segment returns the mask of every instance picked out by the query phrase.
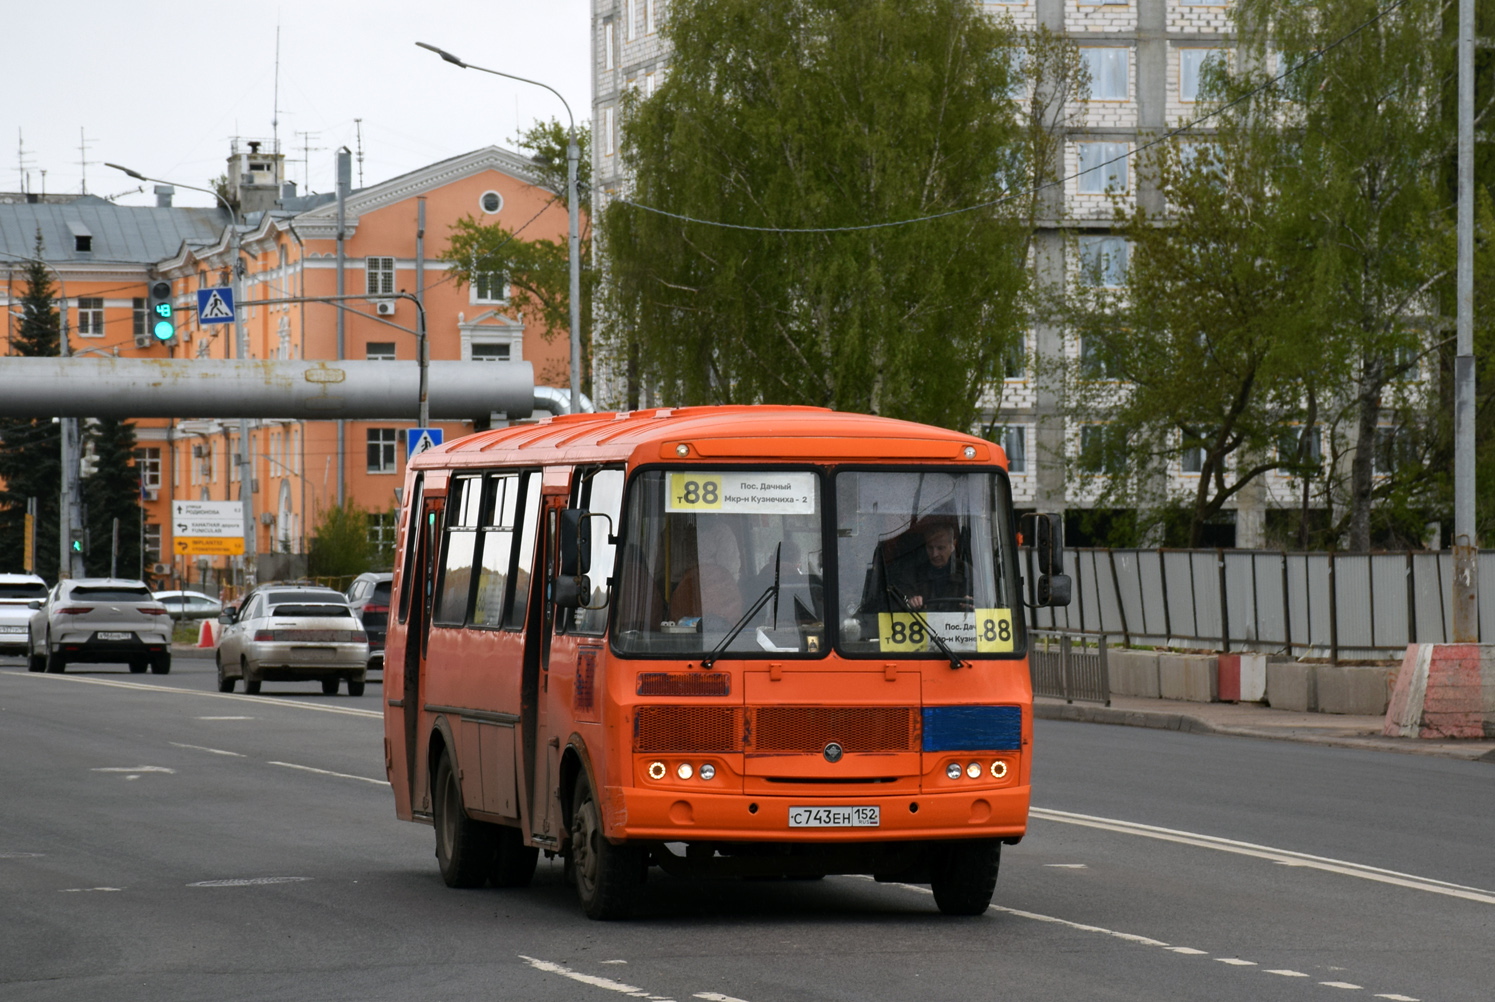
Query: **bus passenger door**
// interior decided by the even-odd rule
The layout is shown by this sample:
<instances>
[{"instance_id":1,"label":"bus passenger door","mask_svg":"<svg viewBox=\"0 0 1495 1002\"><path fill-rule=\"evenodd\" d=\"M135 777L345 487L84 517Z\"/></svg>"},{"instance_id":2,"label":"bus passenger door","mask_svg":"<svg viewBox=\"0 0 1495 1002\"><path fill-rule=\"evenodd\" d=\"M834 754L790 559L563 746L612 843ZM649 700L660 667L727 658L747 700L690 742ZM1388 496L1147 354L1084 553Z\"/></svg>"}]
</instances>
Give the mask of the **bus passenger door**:
<instances>
[{"instance_id":1,"label":"bus passenger door","mask_svg":"<svg viewBox=\"0 0 1495 1002\"><path fill-rule=\"evenodd\" d=\"M559 738L552 744L548 670L554 621L554 605L550 598L556 552L558 513L567 504L564 496L544 495L541 513L541 528L536 566L536 585L531 588L530 618L527 627L521 688L522 696L521 725L523 729L524 761L523 775L528 786L528 828L536 844L551 850L560 848L561 824L553 808L558 780Z\"/></svg>"},{"instance_id":2,"label":"bus passenger door","mask_svg":"<svg viewBox=\"0 0 1495 1002\"><path fill-rule=\"evenodd\" d=\"M411 579L411 601L404 652L402 701L404 714L405 752L412 810L417 814L429 814L427 767L419 726L429 629L434 593L435 562L442 505L442 498L425 499L422 509Z\"/></svg>"}]
</instances>

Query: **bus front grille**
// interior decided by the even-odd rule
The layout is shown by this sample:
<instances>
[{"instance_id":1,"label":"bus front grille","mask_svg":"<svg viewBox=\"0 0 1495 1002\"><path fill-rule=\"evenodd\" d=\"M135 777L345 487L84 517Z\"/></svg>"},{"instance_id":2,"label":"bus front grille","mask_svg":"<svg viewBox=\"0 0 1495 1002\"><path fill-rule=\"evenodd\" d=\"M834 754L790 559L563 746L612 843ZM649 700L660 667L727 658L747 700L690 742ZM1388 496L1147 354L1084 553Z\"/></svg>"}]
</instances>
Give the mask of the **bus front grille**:
<instances>
[{"instance_id":1,"label":"bus front grille","mask_svg":"<svg viewBox=\"0 0 1495 1002\"><path fill-rule=\"evenodd\" d=\"M920 747L918 709L907 707L816 707L767 706L753 708L748 751L819 753L831 742L839 744L845 752L877 752L918 751Z\"/></svg>"},{"instance_id":2,"label":"bus front grille","mask_svg":"<svg viewBox=\"0 0 1495 1002\"><path fill-rule=\"evenodd\" d=\"M724 753L741 751L742 745L741 708L727 706L641 706L636 709L634 733L634 750L638 752L709 752Z\"/></svg>"}]
</instances>

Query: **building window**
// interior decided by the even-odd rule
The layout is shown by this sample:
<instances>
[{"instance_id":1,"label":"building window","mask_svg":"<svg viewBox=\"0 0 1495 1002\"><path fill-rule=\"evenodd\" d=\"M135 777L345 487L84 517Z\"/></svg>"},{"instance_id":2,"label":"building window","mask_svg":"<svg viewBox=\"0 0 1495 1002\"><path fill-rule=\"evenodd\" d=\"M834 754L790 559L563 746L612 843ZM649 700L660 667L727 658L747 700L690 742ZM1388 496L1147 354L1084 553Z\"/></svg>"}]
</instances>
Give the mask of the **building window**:
<instances>
[{"instance_id":1,"label":"building window","mask_svg":"<svg viewBox=\"0 0 1495 1002\"><path fill-rule=\"evenodd\" d=\"M1125 101L1129 96L1129 49L1124 47L1109 46L1105 47L1084 47L1080 49L1084 65L1090 73L1090 100Z\"/></svg>"},{"instance_id":2,"label":"building window","mask_svg":"<svg viewBox=\"0 0 1495 1002\"><path fill-rule=\"evenodd\" d=\"M616 69L615 26L611 21L604 25L604 69L611 70Z\"/></svg>"},{"instance_id":3,"label":"building window","mask_svg":"<svg viewBox=\"0 0 1495 1002\"><path fill-rule=\"evenodd\" d=\"M1127 193L1129 185L1127 160L1129 145L1125 143L1091 142L1078 144L1080 175L1078 181L1078 189L1081 194Z\"/></svg>"},{"instance_id":4,"label":"building window","mask_svg":"<svg viewBox=\"0 0 1495 1002\"><path fill-rule=\"evenodd\" d=\"M367 473L393 473L397 471L396 451L398 438L396 428L373 428L367 430Z\"/></svg>"},{"instance_id":5,"label":"building window","mask_svg":"<svg viewBox=\"0 0 1495 1002\"><path fill-rule=\"evenodd\" d=\"M147 310L146 299L137 297L132 299L132 333L134 337L139 338L144 337L149 333L147 323Z\"/></svg>"},{"instance_id":6,"label":"building window","mask_svg":"<svg viewBox=\"0 0 1495 1002\"><path fill-rule=\"evenodd\" d=\"M474 303L501 303L507 301L508 293L505 274L501 272L493 272L474 272L472 281L473 299Z\"/></svg>"},{"instance_id":7,"label":"building window","mask_svg":"<svg viewBox=\"0 0 1495 1002\"><path fill-rule=\"evenodd\" d=\"M1198 100L1203 72L1206 63L1221 58L1223 50L1200 48L1182 48L1178 50L1179 62L1179 101L1192 103Z\"/></svg>"},{"instance_id":8,"label":"building window","mask_svg":"<svg viewBox=\"0 0 1495 1002\"><path fill-rule=\"evenodd\" d=\"M100 298L79 297L78 302L78 332L80 336L102 336L104 332L104 300Z\"/></svg>"},{"instance_id":9,"label":"building window","mask_svg":"<svg viewBox=\"0 0 1495 1002\"><path fill-rule=\"evenodd\" d=\"M1376 474L1388 474L1415 463L1417 459L1417 446L1412 429L1405 425L1381 425L1376 428L1374 440L1373 469Z\"/></svg>"},{"instance_id":10,"label":"building window","mask_svg":"<svg viewBox=\"0 0 1495 1002\"><path fill-rule=\"evenodd\" d=\"M476 361L509 361L511 356L511 346L506 343L476 343L471 346L471 360Z\"/></svg>"},{"instance_id":11,"label":"building window","mask_svg":"<svg viewBox=\"0 0 1495 1002\"><path fill-rule=\"evenodd\" d=\"M656 31L656 8L657 0L644 0L644 17L645 21L644 30L646 35L654 34Z\"/></svg>"},{"instance_id":12,"label":"building window","mask_svg":"<svg viewBox=\"0 0 1495 1002\"><path fill-rule=\"evenodd\" d=\"M1084 378L1100 380L1112 378L1112 367L1104 344L1100 339L1091 337L1080 337L1079 349L1080 372Z\"/></svg>"},{"instance_id":13,"label":"building window","mask_svg":"<svg viewBox=\"0 0 1495 1002\"><path fill-rule=\"evenodd\" d=\"M646 74L644 91L646 99L654 95L657 85L657 74L653 72Z\"/></svg>"},{"instance_id":14,"label":"building window","mask_svg":"<svg viewBox=\"0 0 1495 1002\"><path fill-rule=\"evenodd\" d=\"M604 155L611 156L615 151L615 115L613 107L606 107L603 113L603 149Z\"/></svg>"},{"instance_id":15,"label":"building window","mask_svg":"<svg viewBox=\"0 0 1495 1002\"><path fill-rule=\"evenodd\" d=\"M370 342L366 344L365 355L366 360L374 360L391 361L396 360L396 350L394 342Z\"/></svg>"},{"instance_id":16,"label":"building window","mask_svg":"<svg viewBox=\"0 0 1495 1002\"><path fill-rule=\"evenodd\" d=\"M629 41L635 40L637 36L637 0L625 0L625 39Z\"/></svg>"},{"instance_id":17,"label":"building window","mask_svg":"<svg viewBox=\"0 0 1495 1002\"><path fill-rule=\"evenodd\" d=\"M1197 445L1183 447L1180 456L1181 473L1196 475L1202 473L1204 462L1204 447Z\"/></svg>"},{"instance_id":18,"label":"building window","mask_svg":"<svg viewBox=\"0 0 1495 1002\"><path fill-rule=\"evenodd\" d=\"M396 512L367 512L367 541L378 553L392 556L395 540Z\"/></svg>"},{"instance_id":19,"label":"building window","mask_svg":"<svg viewBox=\"0 0 1495 1002\"><path fill-rule=\"evenodd\" d=\"M156 563L161 561L161 525L157 523L146 523L144 527L144 558L147 563Z\"/></svg>"},{"instance_id":20,"label":"building window","mask_svg":"<svg viewBox=\"0 0 1495 1002\"><path fill-rule=\"evenodd\" d=\"M1125 282L1128 259L1128 243L1122 236L1084 236L1079 239L1080 284L1087 287L1120 288Z\"/></svg>"},{"instance_id":21,"label":"building window","mask_svg":"<svg viewBox=\"0 0 1495 1002\"><path fill-rule=\"evenodd\" d=\"M392 295L395 291L395 257L368 257L366 261L366 295Z\"/></svg>"},{"instance_id":22,"label":"building window","mask_svg":"<svg viewBox=\"0 0 1495 1002\"><path fill-rule=\"evenodd\" d=\"M156 490L160 488L162 483L161 472L161 450L157 447L144 447L135 449L134 454L142 490Z\"/></svg>"},{"instance_id":23,"label":"building window","mask_svg":"<svg viewBox=\"0 0 1495 1002\"><path fill-rule=\"evenodd\" d=\"M1080 457L1082 465L1089 472L1117 473L1124 469L1126 458L1125 437L1118 429L1108 424L1086 424L1081 428Z\"/></svg>"},{"instance_id":24,"label":"building window","mask_svg":"<svg viewBox=\"0 0 1495 1002\"><path fill-rule=\"evenodd\" d=\"M1009 472L1015 474L1022 474L1027 472L1026 463L1026 428L1022 426L1010 426L1003 429L999 438L999 442L1008 459Z\"/></svg>"},{"instance_id":25,"label":"building window","mask_svg":"<svg viewBox=\"0 0 1495 1002\"><path fill-rule=\"evenodd\" d=\"M1322 430L1316 426L1308 428L1295 427L1287 430L1279 436L1277 444L1278 461L1289 466L1295 471L1302 471L1304 467L1311 470L1318 468L1322 460Z\"/></svg>"},{"instance_id":26,"label":"building window","mask_svg":"<svg viewBox=\"0 0 1495 1002\"><path fill-rule=\"evenodd\" d=\"M503 200L501 195L496 191L491 190L483 193L480 199L480 207L485 214L495 214L499 212L503 205Z\"/></svg>"}]
</instances>

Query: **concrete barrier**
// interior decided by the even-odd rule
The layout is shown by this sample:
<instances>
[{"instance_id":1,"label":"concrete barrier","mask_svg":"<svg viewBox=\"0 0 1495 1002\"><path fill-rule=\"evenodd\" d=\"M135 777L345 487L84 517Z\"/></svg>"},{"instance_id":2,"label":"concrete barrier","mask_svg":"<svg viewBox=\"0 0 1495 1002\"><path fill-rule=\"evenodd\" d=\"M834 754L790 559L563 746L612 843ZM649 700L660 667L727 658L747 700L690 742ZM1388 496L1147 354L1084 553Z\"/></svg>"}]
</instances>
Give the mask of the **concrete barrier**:
<instances>
[{"instance_id":1,"label":"concrete barrier","mask_svg":"<svg viewBox=\"0 0 1495 1002\"><path fill-rule=\"evenodd\" d=\"M1218 656L1217 695L1221 702L1260 702L1265 698L1267 682L1266 668L1268 659L1267 655L1258 653L1222 654Z\"/></svg>"},{"instance_id":2,"label":"concrete barrier","mask_svg":"<svg viewBox=\"0 0 1495 1002\"><path fill-rule=\"evenodd\" d=\"M1392 736L1442 739L1495 737L1495 645L1453 644L1409 644L1389 700L1383 733Z\"/></svg>"},{"instance_id":3,"label":"concrete barrier","mask_svg":"<svg viewBox=\"0 0 1495 1002\"><path fill-rule=\"evenodd\" d=\"M1347 666L1315 665L1318 711L1325 713L1360 715L1380 715L1386 712L1392 675L1392 669L1370 666Z\"/></svg>"},{"instance_id":4,"label":"concrete barrier","mask_svg":"<svg viewBox=\"0 0 1495 1002\"><path fill-rule=\"evenodd\" d=\"M1313 666L1290 660L1269 660L1266 667L1266 701L1272 708L1302 712L1318 710L1317 704Z\"/></svg>"},{"instance_id":5,"label":"concrete barrier","mask_svg":"<svg viewBox=\"0 0 1495 1002\"><path fill-rule=\"evenodd\" d=\"M1158 654L1152 651L1113 649L1107 652L1109 682L1111 695L1133 696L1147 698L1159 698L1158 668Z\"/></svg>"},{"instance_id":6,"label":"concrete barrier","mask_svg":"<svg viewBox=\"0 0 1495 1002\"><path fill-rule=\"evenodd\" d=\"M1217 695L1218 670L1216 657L1212 655L1170 654L1160 654L1158 661L1159 691L1160 698L1204 703L1216 701Z\"/></svg>"}]
</instances>

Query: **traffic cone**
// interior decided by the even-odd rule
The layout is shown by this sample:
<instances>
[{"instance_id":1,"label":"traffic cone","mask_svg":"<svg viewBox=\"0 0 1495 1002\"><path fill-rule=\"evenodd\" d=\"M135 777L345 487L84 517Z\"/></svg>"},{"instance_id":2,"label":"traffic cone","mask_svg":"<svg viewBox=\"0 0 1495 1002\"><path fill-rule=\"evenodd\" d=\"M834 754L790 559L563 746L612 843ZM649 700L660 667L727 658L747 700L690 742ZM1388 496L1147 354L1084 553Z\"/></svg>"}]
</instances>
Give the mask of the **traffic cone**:
<instances>
[{"instance_id":1,"label":"traffic cone","mask_svg":"<svg viewBox=\"0 0 1495 1002\"><path fill-rule=\"evenodd\" d=\"M197 648L215 648L216 644L212 626L212 621L208 619L203 619L200 625L200 633L199 640L197 644Z\"/></svg>"}]
</instances>

